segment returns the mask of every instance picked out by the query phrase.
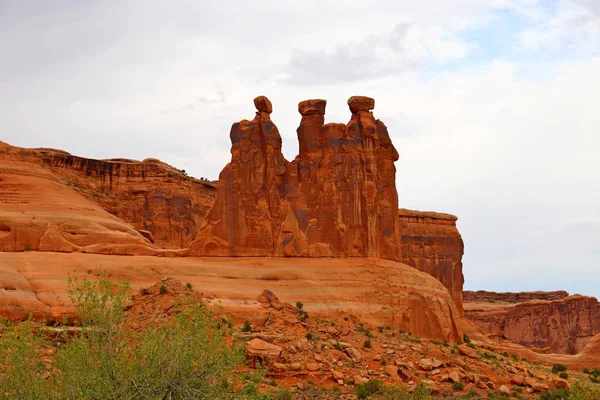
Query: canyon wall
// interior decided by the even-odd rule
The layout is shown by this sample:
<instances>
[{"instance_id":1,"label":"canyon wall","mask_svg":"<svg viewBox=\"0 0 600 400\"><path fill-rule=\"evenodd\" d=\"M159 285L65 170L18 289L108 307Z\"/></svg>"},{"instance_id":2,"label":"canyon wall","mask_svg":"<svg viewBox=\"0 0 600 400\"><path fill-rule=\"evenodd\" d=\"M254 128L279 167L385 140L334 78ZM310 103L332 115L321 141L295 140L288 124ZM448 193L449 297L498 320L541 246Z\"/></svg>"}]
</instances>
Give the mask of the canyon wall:
<instances>
[{"instance_id":1,"label":"canyon wall","mask_svg":"<svg viewBox=\"0 0 600 400\"><path fill-rule=\"evenodd\" d=\"M494 292L481 290L479 291L463 291L463 301L468 302L486 301L490 302L501 301L499 302L519 303L531 300L559 300L569 296L569 293L563 290L555 291L511 292Z\"/></svg>"},{"instance_id":2,"label":"canyon wall","mask_svg":"<svg viewBox=\"0 0 600 400\"><path fill-rule=\"evenodd\" d=\"M462 271L462 257L464 250L464 244L456 226L457 217L447 214L399 209L400 228L402 235L402 262L433 276L443 283L449 291L457 306L459 312L463 313L462 298L464 279Z\"/></svg>"},{"instance_id":3,"label":"canyon wall","mask_svg":"<svg viewBox=\"0 0 600 400\"><path fill-rule=\"evenodd\" d=\"M540 292L528 292L521 294L511 293L503 294L499 292L495 298L491 295L484 300L474 297L470 294L464 296L464 315L486 333L495 337L501 337L522 345L537 348L541 351L566 354L577 354L591 340L593 336L600 333L600 305L596 298L586 296L576 295L561 297L566 292L560 291L546 293ZM535 300L520 301L521 297L530 297L539 298L551 298L552 300Z\"/></svg>"},{"instance_id":4,"label":"canyon wall","mask_svg":"<svg viewBox=\"0 0 600 400\"><path fill-rule=\"evenodd\" d=\"M272 105L266 97L260 97L254 100L257 112L253 121L244 120L232 126L230 136L232 144L231 161L221 172L215 201L189 250L188 255L237 256L353 257L378 257L395 260L401 260L400 233L394 163L398 156L384 124L373 117L374 100L366 97L352 97L347 101L352 115L348 124L324 124L326 100L308 100L300 103L298 109L302 117L298 131L299 155L289 163L281 154L281 138L277 128L271 120Z\"/></svg>"},{"instance_id":5,"label":"canyon wall","mask_svg":"<svg viewBox=\"0 0 600 400\"><path fill-rule=\"evenodd\" d=\"M3 174L12 169L13 173L20 171L10 165L26 165L35 173L44 173L54 181L56 185L61 184L132 226L158 247L168 249L185 248L192 242L203 219L214 200L216 183L205 180L188 177L183 172L155 159L147 159L142 162L122 159L96 160L75 156L63 151L50 149L27 149L10 146L0 142L0 159L4 164ZM5 186L7 192L18 191L23 186L14 186L10 188Z\"/></svg>"}]
</instances>

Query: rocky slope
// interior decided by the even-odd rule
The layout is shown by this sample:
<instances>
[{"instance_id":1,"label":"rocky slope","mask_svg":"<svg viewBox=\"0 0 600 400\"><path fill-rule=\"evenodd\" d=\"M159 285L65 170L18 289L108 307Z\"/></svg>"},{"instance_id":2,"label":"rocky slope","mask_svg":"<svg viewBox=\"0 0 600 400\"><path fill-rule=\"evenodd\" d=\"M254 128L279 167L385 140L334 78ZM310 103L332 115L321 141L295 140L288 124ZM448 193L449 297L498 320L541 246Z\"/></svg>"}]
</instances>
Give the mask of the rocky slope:
<instances>
[{"instance_id":1,"label":"rocky slope","mask_svg":"<svg viewBox=\"0 0 600 400\"><path fill-rule=\"evenodd\" d=\"M538 351L568 354L578 354L594 336L600 333L600 305L596 298L578 295L562 297L567 292L551 292L547 294L540 292L518 294L486 294L486 300L482 301L480 296L466 294L464 298L465 316L479 327L486 333L494 337L500 337L522 345L538 349ZM522 300L524 298L536 298L536 300ZM553 300L537 300L540 298L549 298Z\"/></svg>"}]
</instances>

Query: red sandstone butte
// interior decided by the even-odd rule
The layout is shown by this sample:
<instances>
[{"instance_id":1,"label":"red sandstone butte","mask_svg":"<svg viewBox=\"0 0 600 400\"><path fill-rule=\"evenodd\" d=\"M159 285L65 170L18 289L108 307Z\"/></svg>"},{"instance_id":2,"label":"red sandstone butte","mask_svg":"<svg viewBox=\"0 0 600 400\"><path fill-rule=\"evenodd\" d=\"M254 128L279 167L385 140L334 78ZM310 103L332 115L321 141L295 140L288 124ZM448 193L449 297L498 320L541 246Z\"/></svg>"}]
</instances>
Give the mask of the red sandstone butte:
<instances>
[{"instance_id":1,"label":"red sandstone butte","mask_svg":"<svg viewBox=\"0 0 600 400\"><path fill-rule=\"evenodd\" d=\"M401 245L394 163L399 156L391 141L385 125L374 117L370 110L374 107L374 99L356 96L347 101L353 113L348 124L324 124L326 100L307 100L300 103L298 108L302 118L298 130L299 154L291 163L284 158L281 151L281 136L271 120L266 98L260 97L254 101L258 111L253 121L243 120L233 125L230 134L232 144L231 161L220 174L215 202L205 219L196 239L190 247L189 255L246 256L353 257L380 257L395 260L401 260Z\"/></svg>"},{"instance_id":2,"label":"red sandstone butte","mask_svg":"<svg viewBox=\"0 0 600 400\"><path fill-rule=\"evenodd\" d=\"M457 229L456 224L457 217L453 215L433 212L425 212L403 209L399 210L400 227L402 234L402 262L418 269L435 277L447 287L461 314L463 313L462 297L464 280L462 269L462 258L464 246L461 236Z\"/></svg>"},{"instance_id":3,"label":"red sandstone butte","mask_svg":"<svg viewBox=\"0 0 600 400\"><path fill-rule=\"evenodd\" d=\"M485 333L494 337L501 337L522 345L538 349L542 351L566 354L576 354L581 351L594 336L600 334L600 305L597 299L592 297L577 295L568 296L565 291L551 292L497 293L491 292L469 292L464 299L465 316L474 323ZM522 300L533 297L533 300ZM485 299L479 296L486 295Z\"/></svg>"}]
</instances>

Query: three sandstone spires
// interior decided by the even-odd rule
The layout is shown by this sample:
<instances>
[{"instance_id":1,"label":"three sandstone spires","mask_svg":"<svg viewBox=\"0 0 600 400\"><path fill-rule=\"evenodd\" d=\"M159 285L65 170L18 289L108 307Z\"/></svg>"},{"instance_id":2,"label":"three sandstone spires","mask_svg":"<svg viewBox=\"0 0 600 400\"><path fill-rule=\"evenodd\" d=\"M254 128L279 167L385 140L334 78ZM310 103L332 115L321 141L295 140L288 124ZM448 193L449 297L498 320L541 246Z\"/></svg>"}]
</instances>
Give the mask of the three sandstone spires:
<instances>
[{"instance_id":1,"label":"three sandstone spires","mask_svg":"<svg viewBox=\"0 0 600 400\"><path fill-rule=\"evenodd\" d=\"M260 96L253 100L257 110L255 118L233 124L230 135L232 144L231 161L220 174L216 200L189 251L191 255L248 256L353 257L379 257L396 260L401 260L401 238L398 219L398 198L395 185L395 161L399 158L384 124L373 117L374 99L355 95L347 101L353 116L347 124L324 123L326 100L307 100L299 103L298 109L303 118L298 129L299 155L291 162L285 159L281 151L281 136L270 118L273 108L268 98Z\"/></svg>"}]
</instances>

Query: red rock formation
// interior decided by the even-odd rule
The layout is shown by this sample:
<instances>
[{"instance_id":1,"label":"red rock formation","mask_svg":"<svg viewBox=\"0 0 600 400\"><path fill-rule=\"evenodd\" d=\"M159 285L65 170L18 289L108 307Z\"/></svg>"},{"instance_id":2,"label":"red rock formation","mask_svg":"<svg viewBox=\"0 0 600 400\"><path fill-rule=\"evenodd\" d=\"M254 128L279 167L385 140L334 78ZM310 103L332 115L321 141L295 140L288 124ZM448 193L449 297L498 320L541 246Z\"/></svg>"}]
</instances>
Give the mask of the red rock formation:
<instances>
[{"instance_id":1,"label":"red rock formation","mask_svg":"<svg viewBox=\"0 0 600 400\"><path fill-rule=\"evenodd\" d=\"M479 290L481 291L463 291L463 302L483 302L487 301L489 302L496 301L512 303L519 303L531 300L559 300L569 296L569 293L565 291L551 291L547 292L543 291L525 292L494 292Z\"/></svg>"},{"instance_id":2,"label":"red rock formation","mask_svg":"<svg viewBox=\"0 0 600 400\"><path fill-rule=\"evenodd\" d=\"M32 250L65 252L82 251L115 254L155 254L156 250L149 241L132 227L104 210L97 204L86 199L60 181L55 175L34 163L0 160L0 251L28 251Z\"/></svg>"},{"instance_id":3,"label":"red rock formation","mask_svg":"<svg viewBox=\"0 0 600 400\"><path fill-rule=\"evenodd\" d=\"M12 162L25 162L32 169L51 175L56 184L62 184L129 224L139 231L148 231L158 247L170 249L187 247L195 237L199 226L214 200L215 184L211 182L188 177L180 171L155 159L147 159L142 162L121 159L105 160L95 160L74 156L64 151L48 149L24 149L3 144L0 148L0 158L7 167Z\"/></svg>"},{"instance_id":4,"label":"red rock formation","mask_svg":"<svg viewBox=\"0 0 600 400\"><path fill-rule=\"evenodd\" d=\"M158 280L170 277L191 283L196 290L213 299L218 307L241 321L249 320L254 324L256 320L265 317L257 308L268 312L257 299L257 294L266 289L273 291L284 304L302 301L311 318L355 316L359 321L377 326L388 326L426 338L455 341L462 337L461 318L448 293L441 283L430 276L398 262L387 260L354 258L350 259L264 258L196 258L122 257L96 254L28 252L24 253L0 252L0 316L13 319L24 319L32 311L35 318L44 318L50 321L61 320L66 315L71 315L67 293L67 279L70 274L84 275L92 278L103 275L112 279L129 281L135 293L142 287L148 288Z\"/></svg>"},{"instance_id":5,"label":"red rock formation","mask_svg":"<svg viewBox=\"0 0 600 400\"><path fill-rule=\"evenodd\" d=\"M349 100L352 116L349 124L324 124L325 100L307 100L298 104L302 119L298 130L299 154L293 162L286 161L281 152L281 136L270 118L271 104L265 97L259 97L254 101L258 111L252 121L244 120L233 125L230 136L232 143L232 160L221 173L215 202L190 250L191 255L347 257L360 256L380 257L399 260L401 255L394 162L399 158L383 123L375 119L370 111L374 106L374 100L366 97L354 97Z\"/></svg>"},{"instance_id":6,"label":"red rock formation","mask_svg":"<svg viewBox=\"0 0 600 400\"><path fill-rule=\"evenodd\" d=\"M550 352L568 354L576 354L586 345L593 336L600 333L600 305L596 298L578 295L574 295L553 300L530 300L518 303L508 303L490 298L484 301L472 300L470 296L464 299L465 316L486 333L496 337L502 337L516 343ZM497 294L497 298L511 299L516 298L515 293ZM524 293L525 296L545 297L541 292ZM554 298L558 296L562 296L563 292L550 292L547 297Z\"/></svg>"},{"instance_id":7,"label":"red rock formation","mask_svg":"<svg viewBox=\"0 0 600 400\"><path fill-rule=\"evenodd\" d=\"M435 277L447 287L460 312L463 313L462 294L464 279L462 271L462 258L464 246L461 236L456 227L457 217L447 214L400 209L399 211L400 229L402 233L402 258L403 262Z\"/></svg>"}]
</instances>

